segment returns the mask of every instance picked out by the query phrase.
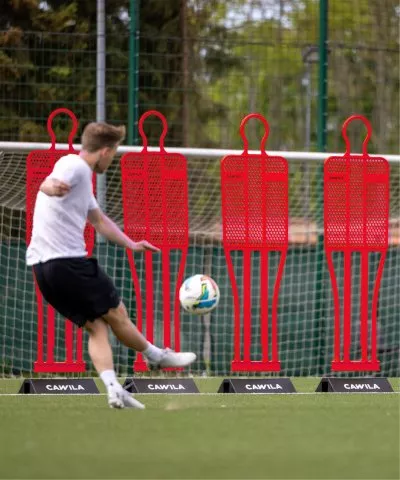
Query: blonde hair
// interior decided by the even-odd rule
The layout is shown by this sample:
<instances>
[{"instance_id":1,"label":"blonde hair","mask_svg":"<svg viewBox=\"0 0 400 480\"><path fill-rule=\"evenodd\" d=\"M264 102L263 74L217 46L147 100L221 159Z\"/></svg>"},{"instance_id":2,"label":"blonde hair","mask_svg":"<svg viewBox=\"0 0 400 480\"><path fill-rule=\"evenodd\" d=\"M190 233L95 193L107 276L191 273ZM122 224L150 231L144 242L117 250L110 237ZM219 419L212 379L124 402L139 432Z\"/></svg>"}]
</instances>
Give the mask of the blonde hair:
<instances>
[{"instance_id":1,"label":"blonde hair","mask_svg":"<svg viewBox=\"0 0 400 480\"><path fill-rule=\"evenodd\" d=\"M113 148L125 138L126 130L125 126L114 126L106 123L98 122L92 122L85 127L82 136L82 148L91 153L95 152L106 147Z\"/></svg>"}]
</instances>

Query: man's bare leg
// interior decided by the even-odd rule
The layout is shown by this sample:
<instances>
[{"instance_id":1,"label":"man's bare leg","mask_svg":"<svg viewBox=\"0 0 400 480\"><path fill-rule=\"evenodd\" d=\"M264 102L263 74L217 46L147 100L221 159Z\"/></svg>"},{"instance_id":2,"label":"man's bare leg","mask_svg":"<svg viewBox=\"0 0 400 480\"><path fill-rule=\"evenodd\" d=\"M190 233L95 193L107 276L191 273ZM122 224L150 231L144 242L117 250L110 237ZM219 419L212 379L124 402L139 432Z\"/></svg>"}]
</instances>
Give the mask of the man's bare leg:
<instances>
[{"instance_id":1,"label":"man's bare leg","mask_svg":"<svg viewBox=\"0 0 400 480\"><path fill-rule=\"evenodd\" d=\"M170 367L184 367L190 365L196 358L196 354L189 352L183 352L177 353L167 349L161 349L151 344L139 331L129 318L127 311L122 301L118 307L111 309L102 317L110 326L117 338L126 346L142 353L150 364L154 366L163 368Z\"/></svg>"},{"instance_id":2,"label":"man's bare leg","mask_svg":"<svg viewBox=\"0 0 400 480\"><path fill-rule=\"evenodd\" d=\"M93 321L86 322L85 327L89 334L89 354L95 368L107 389L109 406L113 408L122 408L126 407L143 409L144 405L132 397L128 392L123 389L116 376L113 365L112 349L109 340L109 325L102 319L100 318Z\"/></svg>"},{"instance_id":3,"label":"man's bare leg","mask_svg":"<svg viewBox=\"0 0 400 480\"><path fill-rule=\"evenodd\" d=\"M109 310L103 317L103 318L111 328L116 336L124 345L137 351L142 352L148 348L148 343L146 339L131 321L128 315L125 305L121 302L117 308Z\"/></svg>"},{"instance_id":4,"label":"man's bare leg","mask_svg":"<svg viewBox=\"0 0 400 480\"><path fill-rule=\"evenodd\" d=\"M102 371L113 370L113 362L112 351L108 335L109 331L109 327L103 319L97 319L92 322L88 321L85 325L85 329L88 331L89 335L88 348L91 359L96 370L100 375Z\"/></svg>"}]
</instances>

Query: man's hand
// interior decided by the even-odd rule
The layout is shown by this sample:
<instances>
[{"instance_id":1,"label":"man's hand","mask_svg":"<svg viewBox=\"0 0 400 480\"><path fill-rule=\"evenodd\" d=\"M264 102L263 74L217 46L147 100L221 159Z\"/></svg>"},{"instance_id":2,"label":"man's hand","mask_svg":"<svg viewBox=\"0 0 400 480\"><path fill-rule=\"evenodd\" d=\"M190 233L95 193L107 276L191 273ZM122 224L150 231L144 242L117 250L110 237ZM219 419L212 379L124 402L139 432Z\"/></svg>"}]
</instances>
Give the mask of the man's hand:
<instances>
[{"instance_id":1,"label":"man's hand","mask_svg":"<svg viewBox=\"0 0 400 480\"><path fill-rule=\"evenodd\" d=\"M160 252L160 249L156 247L149 242L145 240L144 240L137 242L133 242L131 249L132 250L136 252L150 251L155 252Z\"/></svg>"},{"instance_id":2,"label":"man's hand","mask_svg":"<svg viewBox=\"0 0 400 480\"><path fill-rule=\"evenodd\" d=\"M68 184L54 178L48 178L40 185L40 191L44 193L49 196L53 196L62 197L69 193L71 188Z\"/></svg>"}]
</instances>

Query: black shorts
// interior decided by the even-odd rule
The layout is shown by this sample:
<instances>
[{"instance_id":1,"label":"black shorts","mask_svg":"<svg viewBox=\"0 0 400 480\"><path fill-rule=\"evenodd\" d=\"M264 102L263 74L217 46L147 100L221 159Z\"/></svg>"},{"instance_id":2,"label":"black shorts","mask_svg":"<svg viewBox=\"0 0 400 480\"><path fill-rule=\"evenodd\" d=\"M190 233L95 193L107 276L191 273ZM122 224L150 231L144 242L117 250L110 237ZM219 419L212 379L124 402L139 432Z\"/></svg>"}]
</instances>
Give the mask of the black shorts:
<instances>
[{"instance_id":1,"label":"black shorts","mask_svg":"<svg viewBox=\"0 0 400 480\"><path fill-rule=\"evenodd\" d=\"M117 307L121 301L112 281L104 271L100 268L96 259L79 257L81 258L63 258L50 260L44 263L35 264L33 268L38 285L46 301L54 307L58 312L81 328L88 320L92 321L107 313L109 309Z\"/></svg>"}]
</instances>

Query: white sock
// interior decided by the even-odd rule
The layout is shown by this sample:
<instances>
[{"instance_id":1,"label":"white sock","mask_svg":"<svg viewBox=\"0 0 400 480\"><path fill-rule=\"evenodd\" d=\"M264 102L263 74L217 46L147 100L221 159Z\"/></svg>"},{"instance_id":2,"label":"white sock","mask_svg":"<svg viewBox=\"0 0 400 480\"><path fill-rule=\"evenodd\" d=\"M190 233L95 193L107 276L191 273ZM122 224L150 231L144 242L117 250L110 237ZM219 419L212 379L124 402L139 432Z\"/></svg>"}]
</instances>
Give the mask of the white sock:
<instances>
[{"instance_id":1,"label":"white sock","mask_svg":"<svg viewBox=\"0 0 400 480\"><path fill-rule=\"evenodd\" d=\"M100 373L100 377L105 385L107 389L112 386L119 385L120 385L118 381L114 370L104 370L104 371Z\"/></svg>"},{"instance_id":2,"label":"white sock","mask_svg":"<svg viewBox=\"0 0 400 480\"><path fill-rule=\"evenodd\" d=\"M142 353L147 359L153 362L157 362L162 359L163 354L163 350L148 342L148 347Z\"/></svg>"}]
</instances>

